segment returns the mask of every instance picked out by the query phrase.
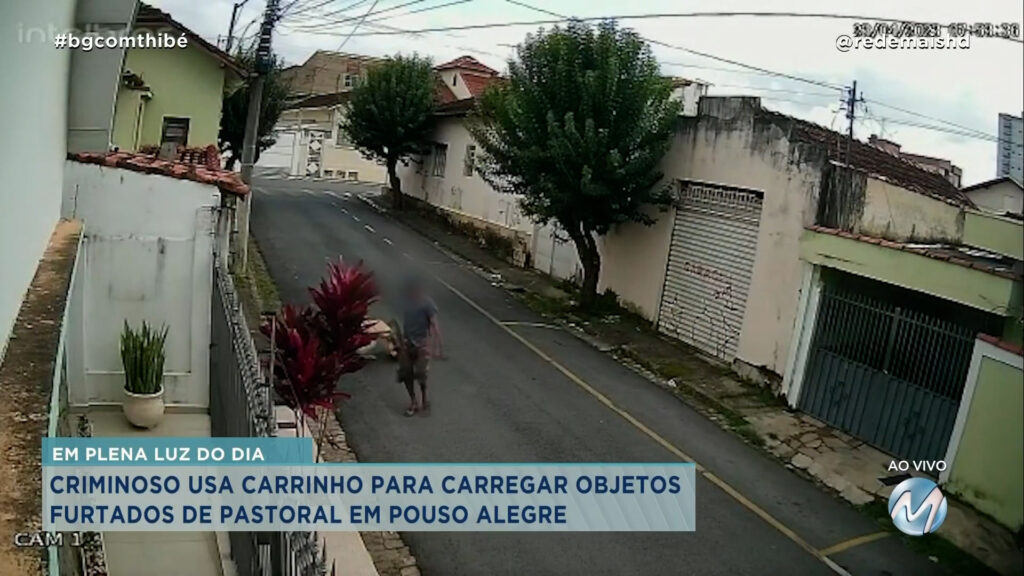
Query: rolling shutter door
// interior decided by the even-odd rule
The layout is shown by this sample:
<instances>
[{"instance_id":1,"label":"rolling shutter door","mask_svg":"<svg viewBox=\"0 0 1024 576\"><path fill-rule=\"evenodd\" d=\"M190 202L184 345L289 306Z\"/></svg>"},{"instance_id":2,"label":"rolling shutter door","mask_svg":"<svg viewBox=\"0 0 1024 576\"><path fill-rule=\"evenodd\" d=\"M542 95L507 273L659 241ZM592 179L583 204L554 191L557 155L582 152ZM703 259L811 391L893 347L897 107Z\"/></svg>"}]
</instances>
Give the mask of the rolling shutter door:
<instances>
[{"instance_id":1,"label":"rolling shutter door","mask_svg":"<svg viewBox=\"0 0 1024 576\"><path fill-rule=\"evenodd\" d=\"M761 196L752 192L694 184L683 184L675 217L665 284L659 310L658 327L661 332L727 361L734 360L742 326L755 257L762 202Z\"/></svg>"}]
</instances>

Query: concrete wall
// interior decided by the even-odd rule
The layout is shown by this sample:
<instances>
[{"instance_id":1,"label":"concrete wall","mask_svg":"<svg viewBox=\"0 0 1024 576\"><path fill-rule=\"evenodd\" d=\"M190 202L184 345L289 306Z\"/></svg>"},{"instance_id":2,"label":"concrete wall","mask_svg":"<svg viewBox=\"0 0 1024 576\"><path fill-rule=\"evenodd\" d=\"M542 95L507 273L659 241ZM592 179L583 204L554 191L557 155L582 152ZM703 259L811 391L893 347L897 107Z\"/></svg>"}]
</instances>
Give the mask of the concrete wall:
<instances>
[{"instance_id":1,"label":"concrete wall","mask_svg":"<svg viewBox=\"0 0 1024 576\"><path fill-rule=\"evenodd\" d=\"M126 50L105 48L87 51L72 50L68 111L68 148L70 152L106 152L114 141L112 133L115 116L115 104ZM134 19L137 4L136 0L78 0L76 11L76 28L106 35L125 34Z\"/></svg>"},{"instance_id":2,"label":"concrete wall","mask_svg":"<svg viewBox=\"0 0 1024 576\"><path fill-rule=\"evenodd\" d=\"M756 255L743 324L737 347L737 359L782 375L785 369L799 296L802 274L799 252L799 239L805 225L813 224L825 158L820 148L789 141L787 126L765 119L755 119L753 112L758 99L718 98L701 98L701 117L685 120L661 166L666 178L717 184L759 191L764 195ZM664 267L658 274L652 265L650 277L633 281L646 283L648 294L659 291L663 283Z\"/></svg>"},{"instance_id":3,"label":"concrete wall","mask_svg":"<svg viewBox=\"0 0 1024 576\"><path fill-rule=\"evenodd\" d=\"M66 145L66 117L71 50L54 50L52 34L72 28L75 5L74 0L53 0L45 2L0 2L0 68L5 78L0 84L0 109L5 111L3 126L4 136L0 141L0 247L0 359L23 299L60 214L61 192Z\"/></svg>"},{"instance_id":4,"label":"concrete wall","mask_svg":"<svg viewBox=\"0 0 1024 576\"><path fill-rule=\"evenodd\" d=\"M114 145L121 151L134 151L138 150L137 141L141 135L140 124L145 119L145 101L142 97L143 92L122 87L118 90L114 115L115 119L112 140Z\"/></svg>"},{"instance_id":5,"label":"concrete wall","mask_svg":"<svg viewBox=\"0 0 1024 576\"><path fill-rule=\"evenodd\" d=\"M1024 224L1019 220L971 210L966 210L964 216L964 223L962 239L963 244L979 248L1013 258L1017 260L1024 260Z\"/></svg>"},{"instance_id":6,"label":"concrete wall","mask_svg":"<svg viewBox=\"0 0 1024 576\"><path fill-rule=\"evenodd\" d=\"M139 142L140 146L159 145L164 116L190 118L188 145L194 147L216 144L219 129L226 72L222 65L201 48L191 44L184 49L131 49L126 55L124 68L140 75L152 91L153 97L147 104ZM115 133L123 132L119 124L126 122L134 125L135 113L125 114L131 107L118 107L115 119Z\"/></svg>"},{"instance_id":7,"label":"concrete wall","mask_svg":"<svg viewBox=\"0 0 1024 576\"><path fill-rule=\"evenodd\" d=\"M69 360L82 368L69 387L72 404L120 403L122 399L123 373L119 350L119 339L125 319L135 327L143 321L169 327L165 373L165 401L172 404L208 407L209 387L208 380L214 225L220 195L216 188L198 183L69 161L64 166L65 182L62 215L84 220L84 248L77 280L82 292L72 296L72 314L78 316L80 326L69 328Z\"/></svg>"},{"instance_id":8,"label":"concrete wall","mask_svg":"<svg viewBox=\"0 0 1024 576\"><path fill-rule=\"evenodd\" d=\"M978 340L946 460L949 468L943 479L946 490L959 496L979 510L991 516L1011 530L1019 530L1024 522L1024 495L1021 490L1024 480L1024 374L1021 355L1000 348L982 340Z\"/></svg>"},{"instance_id":9,"label":"concrete wall","mask_svg":"<svg viewBox=\"0 0 1024 576\"><path fill-rule=\"evenodd\" d=\"M673 231L674 207L662 212L654 207L647 209L647 213L658 221L650 227L637 223L630 223L617 226L601 239L598 245L602 260L602 266L598 291L611 290L618 295L623 305L653 322L657 317Z\"/></svg>"},{"instance_id":10,"label":"concrete wall","mask_svg":"<svg viewBox=\"0 0 1024 576\"><path fill-rule=\"evenodd\" d=\"M858 222L854 226L854 231L866 235L898 241L931 242L958 242L963 235L963 217L961 208L868 176L864 192L863 211Z\"/></svg>"},{"instance_id":11,"label":"concrete wall","mask_svg":"<svg viewBox=\"0 0 1024 576\"><path fill-rule=\"evenodd\" d=\"M1019 214L1024 212L1024 188L1010 181L1004 181L989 187L974 190L966 193L969 198L983 210L998 213L1012 212Z\"/></svg>"},{"instance_id":12,"label":"concrete wall","mask_svg":"<svg viewBox=\"0 0 1024 576\"><path fill-rule=\"evenodd\" d=\"M467 145L475 143L465 126L463 117L442 118L438 124L433 141L447 144L446 170L443 177L432 176L434 157L430 154L406 166L399 165L398 173L401 179L403 192L436 206L530 235L534 233L534 223L523 215L519 209L515 197L495 191L475 172L469 176L465 175L464 170Z\"/></svg>"}]
</instances>

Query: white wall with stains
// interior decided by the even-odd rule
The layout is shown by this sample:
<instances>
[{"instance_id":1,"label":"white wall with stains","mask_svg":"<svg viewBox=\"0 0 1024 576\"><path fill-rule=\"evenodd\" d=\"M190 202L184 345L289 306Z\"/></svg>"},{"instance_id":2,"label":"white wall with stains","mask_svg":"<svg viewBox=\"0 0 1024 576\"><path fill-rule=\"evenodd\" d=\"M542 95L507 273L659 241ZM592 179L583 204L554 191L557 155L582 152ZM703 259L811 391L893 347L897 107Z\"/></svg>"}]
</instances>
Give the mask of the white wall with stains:
<instances>
[{"instance_id":1,"label":"white wall with stains","mask_svg":"<svg viewBox=\"0 0 1024 576\"><path fill-rule=\"evenodd\" d=\"M62 215L84 221L83 247L76 282L77 294L73 295L68 341L69 387L71 404L121 403L124 373L120 357L119 340L124 321L137 328L144 320L155 326L168 325L165 372L165 403L206 408L209 402L209 356L215 225L221 194L214 186L110 167L66 161L64 170L65 180Z\"/></svg>"},{"instance_id":2,"label":"white wall with stains","mask_svg":"<svg viewBox=\"0 0 1024 576\"><path fill-rule=\"evenodd\" d=\"M28 288L60 215L62 167L66 153L67 128L66 117L71 50L55 50L47 31L72 29L75 4L73 0L53 0L45 2L4 2L0 9L0 18L6 29L0 36L0 67L4 72L4 79L0 84L0 102L6 112L4 120L4 137L0 141L0 257L0 359Z\"/></svg>"}]
</instances>

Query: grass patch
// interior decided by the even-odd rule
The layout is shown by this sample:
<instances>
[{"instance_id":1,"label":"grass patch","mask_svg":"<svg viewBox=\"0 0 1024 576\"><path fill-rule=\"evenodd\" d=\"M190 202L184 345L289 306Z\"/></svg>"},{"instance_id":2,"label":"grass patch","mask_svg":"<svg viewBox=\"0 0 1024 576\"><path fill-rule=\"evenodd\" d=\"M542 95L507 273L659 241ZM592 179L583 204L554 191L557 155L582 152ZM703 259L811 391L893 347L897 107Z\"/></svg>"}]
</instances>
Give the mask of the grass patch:
<instances>
[{"instance_id":1,"label":"grass patch","mask_svg":"<svg viewBox=\"0 0 1024 576\"><path fill-rule=\"evenodd\" d=\"M859 511L875 520L882 530L895 533L893 537L898 538L909 548L922 555L936 558L939 564L949 569L953 574L968 574L982 576L998 576L998 573L970 554L938 534L932 534L916 537L902 534L895 529L888 511L887 503L882 499L876 499L870 503L857 507Z\"/></svg>"},{"instance_id":2,"label":"grass patch","mask_svg":"<svg viewBox=\"0 0 1024 576\"><path fill-rule=\"evenodd\" d=\"M236 264L231 272L234 283L239 294L246 319L250 329L256 329L261 323L261 312L281 309L281 302L277 288L267 269L265 262L254 237L250 235L248 242L248 263L244 269Z\"/></svg>"}]
</instances>

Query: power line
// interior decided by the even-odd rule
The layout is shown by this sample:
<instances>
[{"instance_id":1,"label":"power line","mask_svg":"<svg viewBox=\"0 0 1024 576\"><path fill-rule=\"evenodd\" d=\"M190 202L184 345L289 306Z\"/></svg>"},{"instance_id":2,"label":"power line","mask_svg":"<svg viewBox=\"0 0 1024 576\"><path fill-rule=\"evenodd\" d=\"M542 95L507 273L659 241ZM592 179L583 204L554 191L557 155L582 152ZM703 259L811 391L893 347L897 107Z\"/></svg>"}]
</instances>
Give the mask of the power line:
<instances>
[{"instance_id":1,"label":"power line","mask_svg":"<svg viewBox=\"0 0 1024 576\"><path fill-rule=\"evenodd\" d=\"M733 88L756 92L763 92L782 93L813 97L818 97L835 98L837 94L822 92L807 92L796 90L759 87L741 85L715 84L711 87L715 89L722 88Z\"/></svg>"},{"instance_id":2,"label":"power line","mask_svg":"<svg viewBox=\"0 0 1024 576\"><path fill-rule=\"evenodd\" d=\"M324 30L357 20L362 20L370 16L375 16L428 1L429 0L410 0L410 1L374 12L372 9L361 17L357 16L348 17L337 20L326 21L318 24L311 24L303 26L302 29L310 31ZM390 32L381 32L378 34L390 34ZM378 2L374 2L374 8ZM369 33L373 35L379 33Z\"/></svg>"},{"instance_id":3,"label":"power line","mask_svg":"<svg viewBox=\"0 0 1024 576\"><path fill-rule=\"evenodd\" d=\"M337 51L341 51L341 50L347 43L365 20L368 15L373 12L373 10L379 2L381 0L374 0L374 1L370 8L363 16L353 27L352 29L339 46Z\"/></svg>"},{"instance_id":4,"label":"power line","mask_svg":"<svg viewBox=\"0 0 1024 576\"><path fill-rule=\"evenodd\" d=\"M865 100L865 101L875 105L925 119L935 121L968 131L973 132L987 136L992 136L982 131L959 124L917 112L887 104L873 100Z\"/></svg>"},{"instance_id":5,"label":"power line","mask_svg":"<svg viewBox=\"0 0 1024 576\"><path fill-rule=\"evenodd\" d=\"M641 39L653 44L715 60L756 71L761 73L790 79L840 91L842 87L836 85L783 73L751 65L726 58L649 38L640 36ZM582 21L593 20L594 18L583 19L577 18L569 18L564 15L545 10L517 0L505 0L513 4L549 15L553 15L562 19L561 21L569 20Z\"/></svg>"},{"instance_id":6,"label":"power line","mask_svg":"<svg viewBox=\"0 0 1024 576\"><path fill-rule=\"evenodd\" d=\"M813 19L831 19L880 22L904 24L932 25L928 23L872 16L826 13L777 12L753 11L709 11L705 12L628 14L610 16L562 18L542 20L476 24L419 29L414 32L420 33L526 26L539 26L566 23L571 21L586 22L613 20L634 20L668 18L731 17L759 17ZM388 32L368 32L359 35L388 35ZM1024 40L998 37L997 39L1009 40L1018 43L1024 43Z\"/></svg>"},{"instance_id":7,"label":"power line","mask_svg":"<svg viewBox=\"0 0 1024 576\"><path fill-rule=\"evenodd\" d=\"M460 51L485 55L497 58L505 58L506 56L478 49L452 45L448 44L444 44L444 46ZM363 26L368 26L376 28L382 28L401 31L404 32L401 28L374 22L365 22ZM420 35L413 34L405 32L407 34L416 38L421 38ZM450 37L457 39L460 38L449 34L444 35Z\"/></svg>"},{"instance_id":8,"label":"power line","mask_svg":"<svg viewBox=\"0 0 1024 576\"><path fill-rule=\"evenodd\" d=\"M327 5L337 1L338 0L323 0L313 5L306 5L297 10L292 11L293 5L286 8L282 14L282 18L288 16L293 17L305 15L311 12L319 9ZM343 10L349 10L369 0L358 0L342 9Z\"/></svg>"},{"instance_id":9,"label":"power line","mask_svg":"<svg viewBox=\"0 0 1024 576\"><path fill-rule=\"evenodd\" d=\"M466 3L473 0L454 0L449 2L438 5L430 6L399 14L369 20L366 22L376 22L408 16L414 14L440 9Z\"/></svg>"}]
</instances>

